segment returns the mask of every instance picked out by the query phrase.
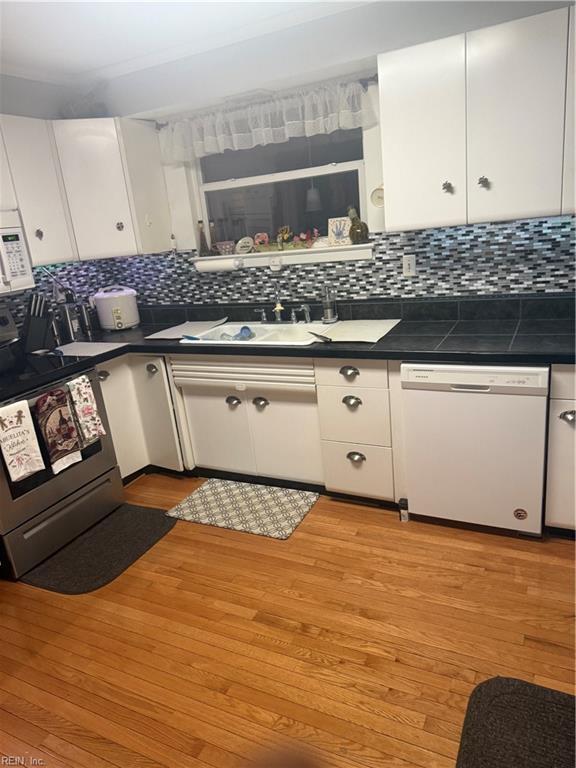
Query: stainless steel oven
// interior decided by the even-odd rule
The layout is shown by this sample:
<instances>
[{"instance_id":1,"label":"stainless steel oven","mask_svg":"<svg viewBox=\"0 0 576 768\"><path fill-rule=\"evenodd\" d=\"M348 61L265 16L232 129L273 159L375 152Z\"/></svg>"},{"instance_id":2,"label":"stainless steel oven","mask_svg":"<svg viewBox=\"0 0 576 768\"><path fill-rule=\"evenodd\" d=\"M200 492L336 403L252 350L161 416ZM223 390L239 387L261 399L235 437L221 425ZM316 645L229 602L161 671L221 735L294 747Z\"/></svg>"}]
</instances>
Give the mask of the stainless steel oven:
<instances>
[{"instance_id":1,"label":"stainless steel oven","mask_svg":"<svg viewBox=\"0 0 576 768\"><path fill-rule=\"evenodd\" d=\"M0 456L0 572L5 576L17 578L48 557L123 503L123 487L117 464L104 404L96 371L92 370L86 373L91 383L106 435L82 451L82 461L72 465L57 475L52 474L47 454L45 458L46 469L18 482L12 482ZM39 389L30 391L12 400L28 400L31 405L46 391L62 385L66 381L58 381Z\"/></svg>"}]
</instances>

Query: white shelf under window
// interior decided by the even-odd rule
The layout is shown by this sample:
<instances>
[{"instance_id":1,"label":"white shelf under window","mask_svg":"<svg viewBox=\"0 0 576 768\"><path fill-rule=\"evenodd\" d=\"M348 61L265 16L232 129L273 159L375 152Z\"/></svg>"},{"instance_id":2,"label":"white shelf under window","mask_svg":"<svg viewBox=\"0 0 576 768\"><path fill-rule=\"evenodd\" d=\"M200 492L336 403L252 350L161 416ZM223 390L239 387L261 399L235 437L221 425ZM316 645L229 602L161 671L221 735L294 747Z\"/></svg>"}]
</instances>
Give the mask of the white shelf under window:
<instances>
[{"instance_id":1,"label":"white shelf under window","mask_svg":"<svg viewBox=\"0 0 576 768\"><path fill-rule=\"evenodd\" d=\"M273 271L279 271L286 266L298 264L316 264L321 263L366 260L374 260L372 243L367 244L317 248L291 249L280 251L253 253L242 255L238 254L196 257L192 260L199 272L206 272L229 271L256 267L269 268Z\"/></svg>"}]
</instances>

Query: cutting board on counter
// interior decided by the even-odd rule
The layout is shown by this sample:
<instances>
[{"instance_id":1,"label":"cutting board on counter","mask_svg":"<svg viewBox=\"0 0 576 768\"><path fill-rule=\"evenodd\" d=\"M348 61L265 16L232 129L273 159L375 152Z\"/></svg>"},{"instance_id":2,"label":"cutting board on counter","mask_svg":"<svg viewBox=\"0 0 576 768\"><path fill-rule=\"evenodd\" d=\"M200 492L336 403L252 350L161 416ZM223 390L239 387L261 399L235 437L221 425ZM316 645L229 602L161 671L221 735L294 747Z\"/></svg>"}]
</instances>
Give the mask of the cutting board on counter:
<instances>
[{"instance_id":1,"label":"cutting board on counter","mask_svg":"<svg viewBox=\"0 0 576 768\"><path fill-rule=\"evenodd\" d=\"M226 322L228 318L225 317L218 320L202 321L190 321L159 331L147 336L146 339L179 339L185 336L197 336L199 333L210 330Z\"/></svg>"},{"instance_id":2,"label":"cutting board on counter","mask_svg":"<svg viewBox=\"0 0 576 768\"><path fill-rule=\"evenodd\" d=\"M99 355L127 345L126 343L91 342L80 342L76 341L61 346L57 349L66 356L70 356L89 357Z\"/></svg>"},{"instance_id":3,"label":"cutting board on counter","mask_svg":"<svg viewBox=\"0 0 576 768\"><path fill-rule=\"evenodd\" d=\"M329 326L325 325L320 333L314 335L321 336L323 340L331 342L361 342L374 343L384 336L395 326L400 322L400 319L392 319L388 320L363 320L339 321Z\"/></svg>"}]
</instances>

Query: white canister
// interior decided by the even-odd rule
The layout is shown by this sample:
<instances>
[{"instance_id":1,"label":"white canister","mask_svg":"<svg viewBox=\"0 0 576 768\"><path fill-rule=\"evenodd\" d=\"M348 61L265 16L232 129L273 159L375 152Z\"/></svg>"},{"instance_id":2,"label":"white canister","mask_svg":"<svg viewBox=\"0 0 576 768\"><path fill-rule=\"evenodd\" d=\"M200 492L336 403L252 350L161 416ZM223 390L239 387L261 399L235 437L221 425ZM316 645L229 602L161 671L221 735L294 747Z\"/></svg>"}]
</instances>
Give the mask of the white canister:
<instances>
[{"instance_id":1,"label":"white canister","mask_svg":"<svg viewBox=\"0 0 576 768\"><path fill-rule=\"evenodd\" d=\"M104 287L91 298L96 309L100 326L104 330L119 330L136 327L140 321L136 298L137 294L135 290L127 287L115 285Z\"/></svg>"}]
</instances>

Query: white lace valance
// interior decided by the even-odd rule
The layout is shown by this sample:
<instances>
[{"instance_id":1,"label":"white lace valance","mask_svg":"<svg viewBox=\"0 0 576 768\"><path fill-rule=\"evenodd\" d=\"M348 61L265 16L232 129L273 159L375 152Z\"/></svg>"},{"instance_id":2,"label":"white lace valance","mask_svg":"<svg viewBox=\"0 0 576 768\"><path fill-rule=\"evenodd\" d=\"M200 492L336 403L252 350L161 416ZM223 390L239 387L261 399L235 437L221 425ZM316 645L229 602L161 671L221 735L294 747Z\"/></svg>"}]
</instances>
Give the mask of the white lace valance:
<instances>
[{"instance_id":1,"label":"white lace valance","mask_svg":"<svg viewBox=\"0 0 576 768\"><path fill-rule=\"evenodd\" d=\"M184 119L169 122L160 132L163 161L169 164L177 164L228 150L250 149L260 145L285 142L294 137L308 137L320 134L327 134L339 129L350 129L373 126L375 117L368 100L363 98L365 92L361 82L331 82L277 96L272 99L239 107L230 107Z\"/></svg>"}]
</instances>

